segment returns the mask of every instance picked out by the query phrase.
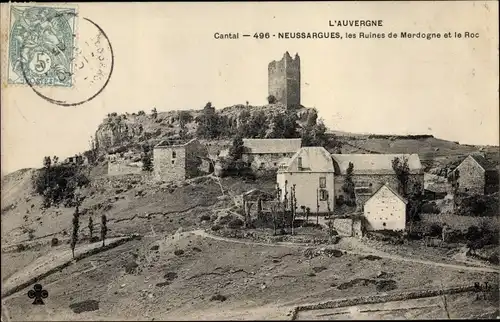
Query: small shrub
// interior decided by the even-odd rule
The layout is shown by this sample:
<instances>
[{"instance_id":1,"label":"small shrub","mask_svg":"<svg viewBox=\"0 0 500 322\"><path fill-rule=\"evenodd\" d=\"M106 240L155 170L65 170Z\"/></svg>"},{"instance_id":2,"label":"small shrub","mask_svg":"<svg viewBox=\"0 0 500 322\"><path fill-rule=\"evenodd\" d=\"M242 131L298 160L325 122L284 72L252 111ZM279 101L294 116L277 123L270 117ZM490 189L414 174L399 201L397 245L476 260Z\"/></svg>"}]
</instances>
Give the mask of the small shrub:
<instances>
[{"instance_id":1,"label":"small shrub","mask_svg":"<svg viewBox=\"0 0 500 322\"><path fill-rule=\"evenodd\" d=\"M179 256L183 255L184 254L184 250L179 249L174 251L174 255Z\"/></svg>"},{"instance_id":2,"label":"small shrub","mask_svg":"<svg viewBox=\"0 0 500 322\"><path fill-rule=\"evenodd\" d=\"M497 265L499 264L499 258L498 254L492 254L487 260L488 262L492 264Z\"/></svg>"},{"instance_id":3,"label":"small shrub","mask_svg":"<svg viewBox=\"0 0 500 322\"><path fill-rule=\"evenodd\" d=\"M380 260L381 258L381 257L374 255L368 255L363 257L360 259L364 259L372 261L376 260Z\"/></svg>"},{"instance_id":4,"label":"small shrub","mask_svg":"<svg viewBox=\"0 0 500 322\"><path fill-rule=\"evenodd\" d=\"M171 281L177 278L178 276L178 274L174 272L168 272L168 273L164 275L164 278L169 281Z\"/></svg>"},{"instance_id":5,"label":"small shrub","mask_svg":"<svg viewBox=\"0 0 500 322\"><path fill-rule=\"evenodd\" d=\"M440 213L440 209L437 206L435 202L431 202L427 203L424 203L421 207L421 213L428 214L438 214Z\"/></svg>"},{"instance_id":6,"label":"small shrub","mask_svg":"<svg viewBox=\"0 0 500 322\"><path fill-rule=\"evenodd\" d=\"M58 238L55 238L55 237L51 239L51 246L53 247L58 245L59 243L59 242Z\"/></svg>"},{"instance_id":7,"label":"small shrub","mask_svg":"<svg viewBox=\"0 0 500 322\"><path fill-rule=\"evenodd\" d=\"M437 223L433 223L429 228L429 233L428 231L429 236L436 237L441 235L443 229L441 225Z\"/></svg>"},{"instance_id":8,"label":"small shrub","mask_svg":"<svg viewBox=\"0 0 500 322\"><path fill-rule=\"evenodd\" d=\"M213 225L211 228L212 231L219 231L221 228L221 226L217 225Z\"/></svg>"},{"instance_id":9,"label":"small shrub","mask_svg":"<svg viewBox=\"0 0 500 322\"><path fill-rule=\"evenodd\" d=\"M210 301L218 301L222 302L227 300L227 297L223 295L219 294L217 294L213 296L210 299Z\"/></svg>"},{"instance_id":10,"label":"small shrub","mask_svg":"<svg viewBox=\"0 0 500 322\"><path fill-rule=\"evenodd\" d=\"M468 227L467 232L465 237L466 237L468 241L474 241L478 240L481 236L481 233L478 227L473 225L473 226Z\"/></svg>"},{"instance_id":11,"label":"small shrub","mask_svg":"<svg viewBox=\"0 0 500 322\"><path fill-rule=\"evenodd\" d=\"M313 271L316 273L322 272L323 271L327 269L325 266L316 266L318 267L313 267Z\"/></svg>"},{"instance_id":12,"label":"small shrub","mask_svg":"<svg viewBox=\"0 0 500 322\"><path fill-rule=\"evenodd\" d=\"M380 280L382 281L377 281L376 286L376 290L379 292L385 292L397 289L397 286L396 281L392 280Z\"/></svg>"},{"instance_id":13,"label":"small shrub","mask_svg":"<svg viewBox=\"0 0 500 322\"><path fill-rule=\"evenodd\" d=\"M192 247L193 251L199 252L203 251L201 249L197 247L193 247L193 249Z\"/></svg>"},{"instance_id":14,"label":"small shrub","mask_svg":"<svg viewBox=\"0 0 500 322\"><path fill-rule=\"evenodd\" d=\"M17 251L20 252L24 251L28 248L23 244L18 244L16 247Z\"/></svg>"},{"instance_id":15,"label":"small shrub","mask_svg":"<svg viewBox=\"0 0 500 322\"><path fill-rule=\"evenodd\" d=\"M154 251L159 249L159 245L154 245L149 249L152 250Z\"/></svg>"},{"instance_id":16,"label":"small shrub","mask_svg":"<svg viewBox=\"0 0 500 322\"><path fill-rule=\"evenodd\" d=\"M128 274L133 274L137 271L138 265L135 261L129 261L125 266L125 272Z\"/></svg>"},{"instance_id":17,"label":"small shrub","mask_svg":"<svg viewBox=\"0 0 500 322\"><path fill-rule=\"evenodd\" d=\"M211 217L209 216L211 215L205 214L200 217L200 221L210 221Z\"/></svg>"},{"instance_id":18,"label":"small shrub","mask_svg":"<svg viewBox=\"0 0 500 322\"><path fill-rule=\"evenodd\" d=\"M235 219L230 220L228 224L228 227L232 229L236 229L242 227L244 223L241 219L237 218L233 218Z\"/></svg>"}]
</instances>

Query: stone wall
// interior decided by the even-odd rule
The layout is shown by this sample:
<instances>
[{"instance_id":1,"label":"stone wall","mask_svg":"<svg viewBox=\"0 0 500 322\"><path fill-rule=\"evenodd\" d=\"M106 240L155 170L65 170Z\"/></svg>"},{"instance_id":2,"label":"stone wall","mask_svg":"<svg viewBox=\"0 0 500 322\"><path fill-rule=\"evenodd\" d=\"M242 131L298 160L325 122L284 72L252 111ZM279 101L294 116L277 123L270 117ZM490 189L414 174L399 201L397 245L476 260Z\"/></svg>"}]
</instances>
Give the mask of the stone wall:
<instances>
[{"instance_id":1,"label":"stone wall","mask_svg":"<svg viewBox=\"0 0 500 322\"><path fill-rule=\"evenodd\" d=\"M485 184L485 172L471 157L467 157L457 168L459 171L459 180L458 178L460 192L464 193L473 194L484 194Z\"/></svg>"},{"instance_id":2,"label":"stone wall","mask_svg":"<svg viewBox=\"0 0 500 322\"><path fill-rule=\"evenodd\" d=\"M118 159L114 161L108 161L108 175L112 176L116 175L137 174L141 174L142 172L142 162L132 162L129 160L120 160Z\"/></svg>"},{"instance_id":3,"label":"stone wall","mask_svg":"<svg viewBox=\"0 0 500 322\"><path fill-rule=\"evenodd\" d=\"M334 228L340 236L349 236L349 237L353 235L353 220L350 218L335 218L333 221L333 226Z\"/></svg>"},{"instance_id":4,"label":"stone wall","mask_svg":"<svg viewBox=\"0 0 500 322\"><path fill-rule=\"evenodd\" d=\"M186 163L186 151L184 146L171 146L169 147L155 147L153 153L153 159L154 169L153 174L155 180L168 182L173 181L180 181L185 180L186 176L186 171L185 167Z\"/></svg>"},{"instance_id":5,"label":"stone wall","mask_svg":"<svg viewBox=\"0 0 500 322\"><path fill-rule=\"evenodd\" d=\"M293 310L291 320L296 320L299 311L328 309L366 304L382 303L387 302L400 301L419 298L439 296L445 294L452 294L476 291L475 285L465 285L456 287L422 290L417 290L385 294L377 294L352 298L340 299L323 302L321 303L309 304L298 306Z\"/></svg>"}]
</instances>

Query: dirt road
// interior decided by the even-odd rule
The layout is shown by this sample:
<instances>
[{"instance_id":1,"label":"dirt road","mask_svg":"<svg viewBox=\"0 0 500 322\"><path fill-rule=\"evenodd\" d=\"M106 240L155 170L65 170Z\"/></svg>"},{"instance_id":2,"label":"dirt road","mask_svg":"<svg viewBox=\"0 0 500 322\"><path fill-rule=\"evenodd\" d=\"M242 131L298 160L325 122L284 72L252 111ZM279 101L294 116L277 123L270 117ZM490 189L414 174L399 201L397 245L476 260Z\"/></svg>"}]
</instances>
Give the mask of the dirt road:
<instances>
[{"instance_id":1,"label":"dirt road","mask_svg":"<svg viewBox=\"0 0 500 322\"><path fill-rule=\"evenodd\" d=\"M375 255L380 257L397 261L401 261L410 262L433 266L442 267L459 270L476 271L490 273L500 273L500 270L492 267L482 267L468 266L436 262L395 255L390 254L370 248L364 244L365 251L357 250L347 250L334 247L349 254L360 255L364 256L369 255ZM190 233L203 237L221 241L251 245L260 245L282 247L308 248L313 247L309 245L287 242L279 242L274 244L261 242L245 241L222 237L213 235L203 230L195 230Z\"/></svg>"}]
</instances>

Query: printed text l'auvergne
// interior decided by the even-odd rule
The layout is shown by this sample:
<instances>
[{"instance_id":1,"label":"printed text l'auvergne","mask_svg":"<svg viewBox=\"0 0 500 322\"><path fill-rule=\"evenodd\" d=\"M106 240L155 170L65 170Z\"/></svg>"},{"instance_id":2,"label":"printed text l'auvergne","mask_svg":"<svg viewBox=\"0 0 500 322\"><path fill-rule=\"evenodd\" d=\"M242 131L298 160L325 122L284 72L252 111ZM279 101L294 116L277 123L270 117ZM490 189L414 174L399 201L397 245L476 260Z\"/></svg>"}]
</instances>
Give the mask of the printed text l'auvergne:
<instances>
[{"instance_id":1,"label":"printed text l'auvergne","mask_svg":"<svg viewBox=\"0 0 500 322\"><path fill-rule=\"evenodd\" d=\"M332 27L383 27L383 20L329 20L329 26Z\"/></svg>"}]
</instances>

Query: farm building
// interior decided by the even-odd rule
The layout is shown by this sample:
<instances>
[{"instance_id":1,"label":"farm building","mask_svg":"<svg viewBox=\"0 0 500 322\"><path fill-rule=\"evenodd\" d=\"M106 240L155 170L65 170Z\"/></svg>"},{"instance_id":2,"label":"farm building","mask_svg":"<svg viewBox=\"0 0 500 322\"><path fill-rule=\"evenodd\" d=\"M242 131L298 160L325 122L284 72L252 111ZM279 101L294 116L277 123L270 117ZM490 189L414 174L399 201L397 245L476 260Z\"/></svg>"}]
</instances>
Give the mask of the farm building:
<instances>
[{"instance_id":1,"label":"farm building","mask_svg":"<svg viewBox=\"0 0 500 322\"><path fill-rule=\"evenodd\" d=\"M391 188L389 184L385 184L378 189L366 202L364 206L365 227L367 231L386 230L401 231L406 229L406 209L407 201L398 194L395 190Z\"/></svg>"},{"instance_id":2,"label":"farm building","mask_svg":"<svg viewBox=\"0 0 500 322\"><path fill-rule=\"evenodd\" d=\"M494 186L498 187L498 171L495 167L496 165L488 161L481 155L468 155L455 169L448 174L448 178L451 178L458 173L458 188L461 193L472 194L485 194L487 186ZM497 187L495 191L499 191Z\"/></svg>"},{"instance_id":3,"label":"farm building","mask_svg":"<svg viewBox=\"0 0 500 322\"><path fill-rule=\"evenodd\" d=\"M301 147L301 138L296 139L243 139L244 147L244 151L242 155L242 160L250 164L253 170L277 170L281 164L285 162L297 152ZM227 149L219 152L219 157L228 157L229 150Z\"/></svg>"},{"instance_id":4,"label":"farm building","mask_svg":"<svg viewBox=\"0 0 500 322\"><path fill-rule=\"evenodd\" d=\"M178 140L164 140L154 147L153 154L154 176L155 180L168 182L175 181L180 181L211 172L213 170L210 161L207 148L196 139L185 142Z\"/></svg>"},{"instance_id":5,"label":"farm building","mask_svg":"<svg viewBox=\"0 0 500 322\"><path fill-rule=\"evenodd\" d=\"M338 198L347 198L342 188L347 174L349 163L353 164L352 180L355 186L356 194L356 202L360 211L365 202L381 187L386 184L396 191L399 189L399 182L393 167L393 161L397 158L400 160L407 160L409 171L409 194L413 191L423 191L424 185L424 172L418 154L332 154L335 170L335 193Z\"/></svg>"}]
</instances>

